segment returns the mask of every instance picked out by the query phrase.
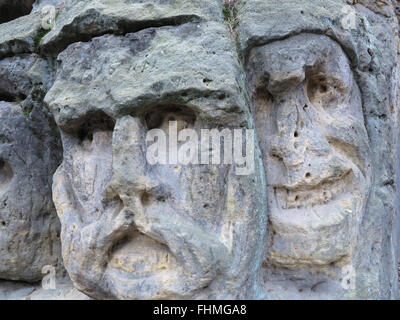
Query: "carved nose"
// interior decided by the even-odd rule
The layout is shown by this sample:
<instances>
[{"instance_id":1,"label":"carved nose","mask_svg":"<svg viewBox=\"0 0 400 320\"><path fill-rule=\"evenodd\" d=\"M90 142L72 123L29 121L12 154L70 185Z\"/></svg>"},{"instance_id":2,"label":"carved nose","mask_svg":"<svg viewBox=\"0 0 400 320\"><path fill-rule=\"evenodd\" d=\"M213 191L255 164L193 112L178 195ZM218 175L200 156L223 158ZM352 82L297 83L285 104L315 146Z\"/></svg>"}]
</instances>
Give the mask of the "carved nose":
<instances>
[{"instance_id":1,"label":"carved nose","mask_svg":"<svg viewBox=\"0 0 400 320\"><path fill-rule=\"evenodd\" d=\"M277 136L273 138L271 145L271 151L272 155L281 158L287 168L292 168L300 165L304 162L306 149L307 145L307 141L300 130L295 128Z\"/></svg>"},{"instance_id":2,"label":"carved nose","mask_svg":"<svg viewBox=\"0 0 400 320\"><path fill-rule=\"evenodd\" d=\"M277 127L277 134L271 139L270 148L270 154L281 159L287 171L286 180L284 184L288 187L294 187L302 185L314 186L320 183L324 180L329 180L340 171L340 175L348 171L348 166L341 160L340 156L335 156L335 152L328 142L325 136L324 129L313 107L304 96L303 91L297 90L282 97L278 100L280 103L277 107L276 119ZM304 108L307 103L308 107Z\"/></svg>"},{"instance_id":3,"label":"carved nose","mask_svg":"<svg viewBox=\"0 0 400 320\"><path fill-rule=\"evenodd\" d=\"M272 138L271 145L271 154L281 159L287 168L291 168L301 165L304 161L304 157L307 146L307 141L305 133L305 128L304 111L302 108L302 102L303 98L301 94L293 94L284 96L279 99L280 103L278 106L276 118L277 126L277 132L276 136Z\"/></svg>"}]
</instances>

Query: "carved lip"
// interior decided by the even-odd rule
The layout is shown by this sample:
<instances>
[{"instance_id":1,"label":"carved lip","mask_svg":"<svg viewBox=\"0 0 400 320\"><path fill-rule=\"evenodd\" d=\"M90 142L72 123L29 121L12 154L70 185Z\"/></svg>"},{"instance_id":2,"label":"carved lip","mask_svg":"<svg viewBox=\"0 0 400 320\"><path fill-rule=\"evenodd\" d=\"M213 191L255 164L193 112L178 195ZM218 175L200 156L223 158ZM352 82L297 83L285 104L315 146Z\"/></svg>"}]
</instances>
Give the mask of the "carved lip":
<instances>
[{"instance_id":1,"label":"carved lip","mask_svg":"<svg viewBox=\"0 0 400 320\"><path fill-rule=\"evenodd\" d=\"M175 299L186 299L190 297L191 292L195 291L208 284L209 281L205 284L193 278L185 272L183 267L176 259L170 250L168 246L157 241L151 237L136 230L134 233L116 245L106 269L107 276L117 291L119 291L118 286L125 295L125 299L169 299L172 297Z\"/></svg>"}]
</instances>

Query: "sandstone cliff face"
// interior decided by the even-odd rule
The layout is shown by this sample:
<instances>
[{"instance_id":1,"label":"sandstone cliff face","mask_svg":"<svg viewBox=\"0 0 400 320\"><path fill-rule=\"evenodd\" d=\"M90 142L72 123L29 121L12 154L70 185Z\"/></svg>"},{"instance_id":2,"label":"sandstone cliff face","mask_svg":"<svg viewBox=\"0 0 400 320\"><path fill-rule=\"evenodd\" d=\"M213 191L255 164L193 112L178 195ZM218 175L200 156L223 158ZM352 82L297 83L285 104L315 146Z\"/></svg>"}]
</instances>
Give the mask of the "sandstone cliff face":
<instances>
[{"instance_id":1,"label":"sandstone cliff face","mask_svg":"<svg viewBox=\"0 0 400 320\"><path fill-rule=\"evenodd\" d=\"M147 0L39 1L11 5L12 1L1 1L0 32L0 279L36 281L42 277L42 268L47 265L66 270L76 289L95 299L351 299L398 299L399 207L397 192L398 144L399 30L394 1L291 0L287 1L235 0ZM149 132L157 132L171 140L170 121L180 129L254 130L253 169L249 174L238 174L234 164L150 164L147 157ZM66 284L66 293L54 292L60 298L82 298ZM9 294L15 284L0 283L5 298L25 296ZM39 290L33 295L27 286L28 296L50 298Z\"/></svg>"},{"instance_id":2,"label":"sandstone cliff face","mask_svg":"<svg viewBox=\"0 0 400 320\"><path fill-rule=\"evenodd\" d=\"M0 278L6 279L30 281L39 281L42 277L42 267L46 265L62 266L59 236L60 224L57 218L51 195L51 186L52 176L61 160L61 147L57 129L53 119L43 106L43 98L45 91L46 72L51 72L47 62L37 55L33 54L26 54L0 60L0 100L0 117L1 121L0 134L0 222L1 226L0 239Z\"/></svg>"}]
</instances>

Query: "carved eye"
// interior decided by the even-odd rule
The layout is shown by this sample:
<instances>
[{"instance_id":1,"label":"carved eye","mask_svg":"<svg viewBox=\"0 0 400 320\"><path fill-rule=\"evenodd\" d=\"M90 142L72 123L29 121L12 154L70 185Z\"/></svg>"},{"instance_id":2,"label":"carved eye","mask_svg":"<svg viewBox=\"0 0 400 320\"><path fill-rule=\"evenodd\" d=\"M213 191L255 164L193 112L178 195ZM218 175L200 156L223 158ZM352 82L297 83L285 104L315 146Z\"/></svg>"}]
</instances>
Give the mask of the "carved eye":
<instances>
[{"instance_id":1,"label":"carved eye","mask_svg":"<svg viewBox=\"0 0 400 320\"><path fill-rule=\"evenodd\" d=\"M323 72L317 72L311 68L306 71L307 93L308 97L311 103L315 106L319 106L324 108L335 107L339 104L343 102L346 98L348 94L348 90L342 80L334 76L328 75Z\"/></svg>"},{"instance_id":2,"label":"carved eye","mask_svg":"<svg viewBox=\"0 0 400 320\"><path fill-rule=\"evenodd\" d=\"M169 126L169 121L177 121L177 126L178 132L183 129L191 127L194 125L196 118L195 114L190 110L183 107L157 107L148 112L145 116L145 120L148 130L158 128L168 132Z\"/></svg>"}]
</instances>

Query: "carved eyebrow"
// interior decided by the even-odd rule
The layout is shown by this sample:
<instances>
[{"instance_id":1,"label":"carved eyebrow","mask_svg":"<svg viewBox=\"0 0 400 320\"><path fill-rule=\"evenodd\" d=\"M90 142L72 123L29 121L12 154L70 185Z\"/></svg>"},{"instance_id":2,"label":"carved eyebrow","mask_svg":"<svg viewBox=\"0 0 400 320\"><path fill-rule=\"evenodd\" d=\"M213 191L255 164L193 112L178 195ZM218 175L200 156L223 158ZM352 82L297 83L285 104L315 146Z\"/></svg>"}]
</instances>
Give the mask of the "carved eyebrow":
<instances>
[{"instance_id":1,"label":"carved eyebrow","mask_svg":"<svg viewBox=\"0 0 400 320\"><path fill-rule=\"evenodd\" d=\"M336 73L336 78L343 80L346 84L347 73L351 71L349 59L338 42L328 36L305 33L303 33L284 39L279 39L264 45L260 45L252 48L248 57L247 68L251 69L250 77L252 77L255 85L258 86L261 79L266 77L273 78L273 75L279 73L284 74L285 72L294 74L300 70L307 71L304 69L318 65L325 65L325 73ZM338 65L342 66L339 68L335 67ZM319 46L314 46L317 42Z\"/></svg>"}]
</instances>

